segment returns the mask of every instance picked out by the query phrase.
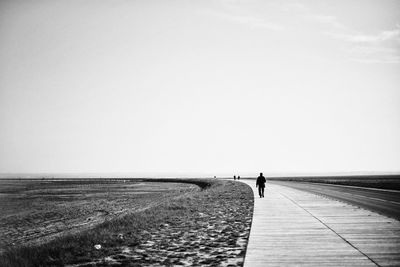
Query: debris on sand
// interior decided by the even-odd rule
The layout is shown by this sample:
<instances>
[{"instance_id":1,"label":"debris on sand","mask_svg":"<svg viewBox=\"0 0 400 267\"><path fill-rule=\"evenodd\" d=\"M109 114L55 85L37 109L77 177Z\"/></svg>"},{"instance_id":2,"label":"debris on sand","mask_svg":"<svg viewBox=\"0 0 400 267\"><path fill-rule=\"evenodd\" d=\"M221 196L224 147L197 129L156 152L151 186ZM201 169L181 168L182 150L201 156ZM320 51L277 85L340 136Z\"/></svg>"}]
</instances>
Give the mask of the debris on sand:
<instances>
[{"instance_id":1,"label":"debris on sand","mask_svg":"<svg viewBox=\"0 0 400 267\"><path fill-rule=\"evenodd\" d=\"M253 199L251 189L242 184L229 185L225 187L220 187L215 193L216 197L211 202L209 198L203 198L200 193L196 202L185 206L186 212L177 216L171 214L167 221L158 223L156 227L140 231L137 237L141 240L132 244L127 236L123 239L120 247L114 247L110 253L96 259L94 266L101 266L102 262L107 261L109 265L128 265L134 262L139 266L172 266L176 265L185 266L243 266L245 252L249 235L252 216ZM186 199L181 199L183 207ZM114 260L111 264L110 259Z\"/></svg>"}]
</instances>

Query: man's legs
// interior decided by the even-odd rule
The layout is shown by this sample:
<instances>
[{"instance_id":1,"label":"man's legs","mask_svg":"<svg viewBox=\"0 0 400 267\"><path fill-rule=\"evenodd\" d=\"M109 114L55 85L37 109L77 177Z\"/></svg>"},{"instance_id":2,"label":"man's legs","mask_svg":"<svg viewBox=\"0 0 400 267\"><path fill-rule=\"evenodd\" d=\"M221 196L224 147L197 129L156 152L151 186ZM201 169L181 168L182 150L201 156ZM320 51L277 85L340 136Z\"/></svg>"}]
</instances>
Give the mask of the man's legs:
<instances>
[{"instance_id":1,"label":"man's legs","mask_svg":"<svg viewBox=\"0 0 400 267\"><path fill-rule=\"evenodd\" d=\"M262 187L262 197L264 197L264 193L265 187Z\"/></svg>"},{"instance_id":2,"label":"man's legs","mask_svg":"<svg viewBox=\"0 0 400 267\"><path fill-rule=\"evenodd\" d=\"M264 188L260 186L258 188L260 199L263 195L263 190Z\"/></svg>"}]
</instances>

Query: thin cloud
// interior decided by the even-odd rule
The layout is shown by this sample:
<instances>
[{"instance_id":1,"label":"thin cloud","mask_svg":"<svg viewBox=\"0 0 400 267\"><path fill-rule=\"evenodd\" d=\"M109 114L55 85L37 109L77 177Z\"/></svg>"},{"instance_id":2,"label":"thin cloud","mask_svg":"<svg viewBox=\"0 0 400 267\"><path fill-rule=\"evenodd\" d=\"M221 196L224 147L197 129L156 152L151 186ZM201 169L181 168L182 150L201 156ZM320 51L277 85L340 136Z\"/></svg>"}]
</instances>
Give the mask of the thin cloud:
<instances>
[{"instance_id":1,"label":"thin cloud","mask_svg":"<svg viewBox=\"0 0 400 267\"><path fill-rule=\"evenodd\" d=\"M345 27L342 23L341 24L335 16L327 15L309 15L305 17L307 18L314 21L315 21L319 23L324 24L336 29L344 29Z\"/></svg>"},{"instance_id":2,"label":"thin cloud","mask_svg":"<svg viewBox=\"0 0 400 267\"><path fill-rule=\"evenodd\" d=\"M377 34L373 35L359 34L351 34L333 33L329 33L327 34L331 36L334 38L354 43L376 44L387 42L385 43L391 42L396 43L400 46L400 28L397 24L397 28L393 30L388 30L382 31Z\"/></svg>"},{"instance_id":3,"label":"thin cloud","mask_svg":"<svg viewBox=\"0 0 400 267\"><path fill-rule=\"evenodd\" d=\"M223 12L217 12L208 10L203 12L207 13L207 14L223 20L235 23L249 26L251 28L257 28L269 30L274 31L281 31L285 29L283 25L260 18L259 17L242 15L236 15Z\"/></svg>"},{"instance_id":4,"label":"thin cloud","mask_svg":"<svg viewBox=\"0 0 400 267\"><path fill-rule=\"evenodd\" d=\"M285 28L281 25L276 23L265 21L264 19L248 16L230 15L228 14L219 14L218 16L222 19L229 21L235 22L241 24L248 25L252 28L262 28L274 31L281 31Z\"/></svg>"},{"instance_id":5,"label":"thin cloud","mask_svg":"<svg viewBox=\"0 0 400 267\"><path fill-rule=\"evenodd\" d=\"M303 4L304 3L296 2L279 2L279 3L284 11L297 11L295 12L303 11L307 11L310 9Z\"/></svg>"},{"instance_id":6,"label":"thin cloud","mask_svg":"<svg viewBox=\"0 0 400 267\"><path fill-rule=\"evenodd\" d=\"M373 46L357 45L347 50L347 52L351 55L350 60L365 63L388 63L393 64L400 63L400 54L398 49L391 47Z\"/></svg>"},{"instance_id":7,"label":"thin cloud","mask_svg":"<svg viewBox=\"0 0 400 267\"><path fill-rule=\"evenodd\" d=\"M372 64L376 63L389 64L396 64L400 63L400 56L394 56L390 55L389 57L385 58L381 57L377 58L367 58L369 57L363 58L351 58L351 60L356 62L363 63Z\"/></svg>"},{"instance_id":8,"label":"thin cloud","mask_svg":"<svg viewBox=\"0 0 400 267\"><path fill-rule=\"evenodd\" d=\"M400 63L400 25L396 25L394 29L387 30L383 30L375 34L368 34L356 32L339 22L337 18L333 16L321 15L316 15L312 16L313 20L326 25L330 25L330 29L322 33L329 37L344 42L349 47L345 49L345 52L349 54L349 58L353 61L365 63Z\"/></svg>"}]
</instances>

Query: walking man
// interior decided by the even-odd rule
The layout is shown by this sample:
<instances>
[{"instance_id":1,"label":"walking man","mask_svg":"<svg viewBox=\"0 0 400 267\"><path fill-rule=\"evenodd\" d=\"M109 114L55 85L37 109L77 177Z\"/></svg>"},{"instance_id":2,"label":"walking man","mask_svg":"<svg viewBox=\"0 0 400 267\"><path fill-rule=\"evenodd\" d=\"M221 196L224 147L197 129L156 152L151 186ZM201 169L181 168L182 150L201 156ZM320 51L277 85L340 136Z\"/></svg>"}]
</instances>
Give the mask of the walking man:
<instances>
[{"instance_id":1,"label":"walking man","mask_svg":"<svg viewBox=\"0 0 400 267\"><path fill-rule=\"evenodd\" d=\"M264 191L265 187L266 179L263 175L263 173L260 173L260 175L257 179L256 183L256 187L258 187L258 191L259 191L260 198L263 198L264 196Z\"/></svg>"}]
</instances>

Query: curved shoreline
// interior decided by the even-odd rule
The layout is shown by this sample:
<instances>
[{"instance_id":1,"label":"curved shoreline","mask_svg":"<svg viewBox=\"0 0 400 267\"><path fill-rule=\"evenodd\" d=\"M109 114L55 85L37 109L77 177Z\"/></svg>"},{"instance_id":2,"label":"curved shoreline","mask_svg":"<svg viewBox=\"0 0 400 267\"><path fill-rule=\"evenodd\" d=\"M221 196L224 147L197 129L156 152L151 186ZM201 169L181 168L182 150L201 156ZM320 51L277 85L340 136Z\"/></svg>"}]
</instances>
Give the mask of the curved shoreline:
<instances>
[{"instance_id":1,"label":"curved shoreline","mask_svg":"<svg viewBox=\"0 0 400 267\"><path fill-rule=\"evenodd\" d=\"M200 190L199 186L180 183L151 183L140 180L125 181L101 180L97 181L87 180L44 181L40 180L32 181L19 181L15 180L0 184L1 192L8 193L1 197L0 206L1 211L0 218L0 254L8 247L31 246L47 243L62 236L74 234L88 230L108 220L151 207L161 203L167 198L178 196L188 191Z\"/></svg>"},{"instance_id":2,"label":"curved shoreline","mask_svg":"<svg viewBox=\"0 0 400 267\"><path fill-rule=\"evenodd\" d=\"M55 265L60 266L64 265L75 266L117 265L122 264L136 266L201 265L242 266L246 250L251 224L254 200L251 188L244 184L230 181L207 179L152 179L148 182L179 182L197 184L202 190L177 196L154 207L100 224L93 229L75 235L63 237L41 246L21 248L6 252L0 259L1 266L11 266L31 262L25 266L31 266L38 264L45 266ZM100 249L93 248L100 244Z\"/></svg>"}]
</instances>

